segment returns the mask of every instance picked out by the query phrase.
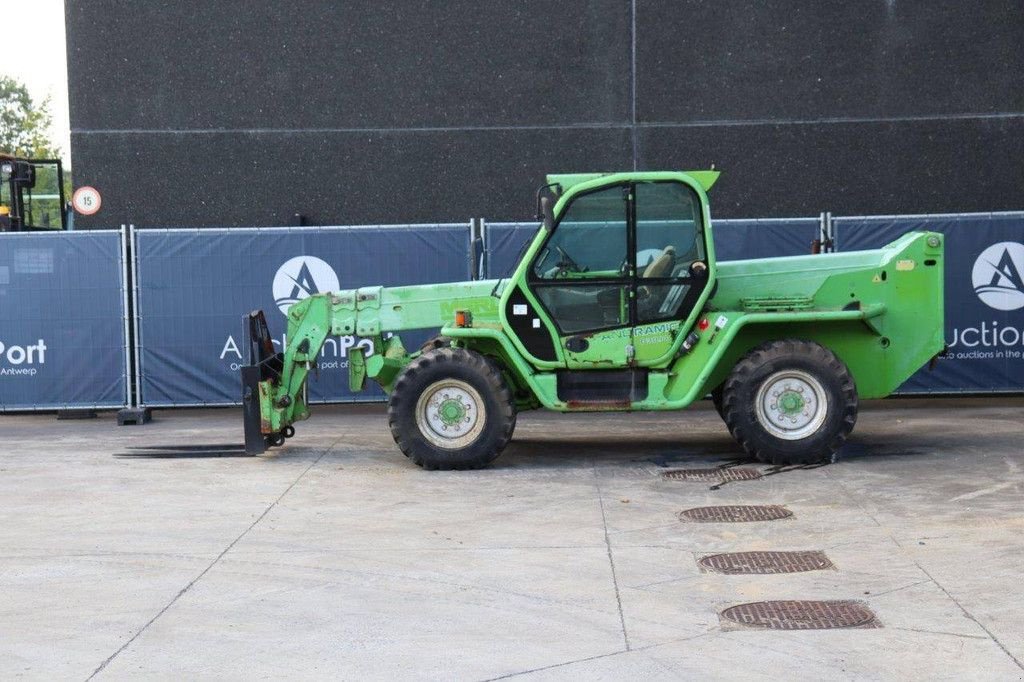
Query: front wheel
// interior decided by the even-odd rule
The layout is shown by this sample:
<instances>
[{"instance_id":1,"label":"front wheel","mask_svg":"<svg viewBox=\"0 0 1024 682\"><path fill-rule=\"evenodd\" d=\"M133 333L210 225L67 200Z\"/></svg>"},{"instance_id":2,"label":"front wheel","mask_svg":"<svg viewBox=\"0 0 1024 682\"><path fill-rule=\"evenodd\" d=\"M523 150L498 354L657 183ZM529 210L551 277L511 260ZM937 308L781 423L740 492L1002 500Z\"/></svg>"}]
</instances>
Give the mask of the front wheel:
<instances>
[{"instance_id":1,"label":"front wheel","mask_svg":"<svg viewBox=\"0 0 1024 682\"><path fill-rule=\"evenodd\" d=\"M724 418L723 405L723 395L724 383L712 390L710 394L712 403L714 408L720 417Z\"/></svg>"},{"instance_id":2,"label":"front wheel","mask_svg":"<svg viewBox=\"0 0 1024 682\"><path fill-rule=\"evenodd\" d=\"M724 385L722 395L723 417L730 431L747 453L763 462L775 464L816 463L832 459L855 426L858 402L855 384L845 364L828 349L814 342L799 340L771 341L751 351L736 366Z\"/></svg>"},{"instance_id":3,"label":"front wheel","mask_svg":"<svg viewBox=\"0 0 1024 682\"><path fill-rule=\"evenodd\" d=\"M389 423L394 439L405 455L418 465L428 469L472 469L486 466L500 454L510 439L515 425L515 404L511 393L498 367L490 360L477 353L458 348L445 347L426 351L407 366L397 380L389 400Z\"/></svg>"}]
</instances>

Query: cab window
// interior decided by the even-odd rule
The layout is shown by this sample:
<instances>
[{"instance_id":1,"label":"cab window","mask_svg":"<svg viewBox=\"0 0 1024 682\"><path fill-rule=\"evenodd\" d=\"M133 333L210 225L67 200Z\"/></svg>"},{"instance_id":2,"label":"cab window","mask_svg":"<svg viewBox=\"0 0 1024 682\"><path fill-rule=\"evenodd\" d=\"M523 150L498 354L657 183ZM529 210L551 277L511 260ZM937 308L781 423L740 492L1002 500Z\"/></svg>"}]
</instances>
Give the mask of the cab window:
<instances>
[{"instance_id":1,"label":"cab window","mask_svg":"<svg viewBox=\"0 0 1024 682\"><path fill-rule=\"evenodd\" d=\"M23 189L23 200L25 204L26 217L26 225L34 229L45 230L59 230L63 228L61 175L57 163L50 161L33 162L35 178L34 186Z\"/></svg>"},{"instance_id":2,"label":"cab window","mask_svg":"<svg viewBox=\"0 0 1024 682\"><path fill-rule=\"evenodd\" d=\"M628 187L614 186L576 197L566 210L532 266L531 275L533 290L562 334L625 326L629 324L630 308L629 302L627 208Z\"/></svg>"},{"instance_id":3,"label":"cab window","mask_svg":"<svg viewBox=\"0 0 1024 682\"><path fill-rule=\"evenodd\" d=\"M697 261L705 265L706 257L699 199L692 188L677 182L642 183L636 186L637 298L637 320L639 324L675 318L685 302L701 291L703 281L693 281L691 269Z\"/></svg>"},{"instance_id":4,"label":"cab window","mask_svg":"<svg viewBox=\"0 0 1024 682\"><path fill-rule=\"evenodd\" d=\"M533 277L543 280L623 277L627 253L626 187L615 186L578 197L571 203L533 266Z\"/></svg>"}]
</instances>

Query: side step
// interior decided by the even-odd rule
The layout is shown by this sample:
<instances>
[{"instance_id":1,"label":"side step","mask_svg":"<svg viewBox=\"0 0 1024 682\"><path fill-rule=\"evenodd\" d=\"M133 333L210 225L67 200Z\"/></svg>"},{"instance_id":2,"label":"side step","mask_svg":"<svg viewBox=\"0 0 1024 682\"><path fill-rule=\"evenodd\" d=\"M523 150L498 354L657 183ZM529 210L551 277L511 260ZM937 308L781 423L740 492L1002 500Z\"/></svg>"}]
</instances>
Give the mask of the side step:
<instances>
[{"instance_id":1,"label":"side step","mask_svg":"<svg viewBox=\"0 0 1024 682\"><path fill-rule=\"evenodd\" d=\"M648 398L648 369L627 369L625 370L599 370L561 371L557 372L557 391L559 400L579 408L616 409L628 408L630 403Z\"/></svg>"}]
</instances>

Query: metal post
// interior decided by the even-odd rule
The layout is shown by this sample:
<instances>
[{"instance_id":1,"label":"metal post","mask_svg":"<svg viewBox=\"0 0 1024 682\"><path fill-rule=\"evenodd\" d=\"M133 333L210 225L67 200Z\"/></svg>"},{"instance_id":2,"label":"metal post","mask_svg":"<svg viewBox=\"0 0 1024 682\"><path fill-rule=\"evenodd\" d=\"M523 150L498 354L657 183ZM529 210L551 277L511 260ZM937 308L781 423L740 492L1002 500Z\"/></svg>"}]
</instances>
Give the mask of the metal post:
<instances>
[{"instance_id":1,"label":"metal post","mask_svg":"<svg viewBox=\"0 0 1024 682\"><path fill-rule=\"evenodd\" d=\"M827 244L825 211L818 214L819 216L818 231L819 233L817 237L813 242L811 252L816 255L823 253L827 253L828 244Z\"/></svg>"},{"instance_id":2,"label":"metal post","mask_svg":"<svg viewBox=\"0 0 1024 682\"><path fill-rule=\"evenodd\" d=\"M485 218L479 218L482 251L479 266L479 279L486 279L489 275L489 260L488 243L487 224Z\"/></svg>"},{"instance_id":3,"label":"metal post","mask_svg":"<svg viewBox=\"0 0 1024 682\"><path fill-rule=\"evenodd\" d=\"M469 228L469 246L468 253L469 279L475 279L475 248L476 230L475 219L470 218L468 222Z\"/></svg>"},{"instance_id":4,"label":"metal post","mask_svg":"<svg viewBox=\"0 0 1024 682\"><path fill-rule=\"evenodd\" d=\"M121 265L120 272L122 295L122 302L124 345L124 365L125 407L135 406L132 392L133 375L131 370L132 340L131 327L131 309L129 304L128 243L128 233L126 224L122 224L120 230L120 241Z\"/></svg>"},{"instance_id":5,"label":"metal post","mask_svg":"<svg viewBox=\"0 0 1024 682\"><path fill-rule=\"evenodd\" d=\"M137 244L135 236L135 227L132 223L128 225L128 241L121 240L126 245L127 251L128 268L125 272L130 273L131 283L131 295L128 297L127 286L125 300L130 305L126 308L132 319L131 334L132 356L134 360L134 373L132 379L132 383L134 387L134 395L129 397L129 405L118 412L117 419L120 426L131 424L140 425L148 423L151 418L151 410L141 405L141 373L139 349L138 279L137 257Z\"/></svg>"},{"instance_id":6,"label":"metal post","mask_svg":"<svg viewBox=\"0 0 1024 682\"><path fill-rule=\"evenodd\" d=\"M141 377L140 348L141 344L140 329L138 269L138 241L136 237L136 230L134 224L130 224L129 228L131 240L131 267L132 277L134 341L135 375L135 406L139 407L143 405L141 390Z\"/></svg>"}]
</instances>

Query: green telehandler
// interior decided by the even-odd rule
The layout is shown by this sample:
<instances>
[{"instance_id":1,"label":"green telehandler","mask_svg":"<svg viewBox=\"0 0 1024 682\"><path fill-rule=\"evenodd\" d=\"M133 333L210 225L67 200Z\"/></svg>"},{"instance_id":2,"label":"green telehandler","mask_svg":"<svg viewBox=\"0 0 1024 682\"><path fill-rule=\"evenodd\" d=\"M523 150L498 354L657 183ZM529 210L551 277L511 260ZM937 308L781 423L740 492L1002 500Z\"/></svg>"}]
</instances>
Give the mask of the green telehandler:
<instances>
[{"instance_id":1,"label":"green telehandler","mask_svg":"<svg viewBox=\"0 0 1024 682\"><path fill-rule=\"evenodd\" d=\"M859 398L884 398L945 348L943 316L943 236L932 232L911 232L879 250L716 263L707 192L719 176L715 171L551 175L538 193L538 211L543 222L508 279L394 287L371 286L311 296L289 308L286 349L276 353L262 311L248 314L250 364L241 370L247 453L258 454L296 434L293 424L309 416L305 385L327 336L357 335L372 340L373 350L352 349L347 376L354 392L372 378L387 392L389 426L399 449L427 470L481 468L496 458L511 439L519 411L543 407L561 412L676 410L710 394L729 431L751 457L774 464L815 463L834 456L854 427ZM440 327L440 335L413 352L404 347L398 332Z\"/></svg>"}]
</instances>

